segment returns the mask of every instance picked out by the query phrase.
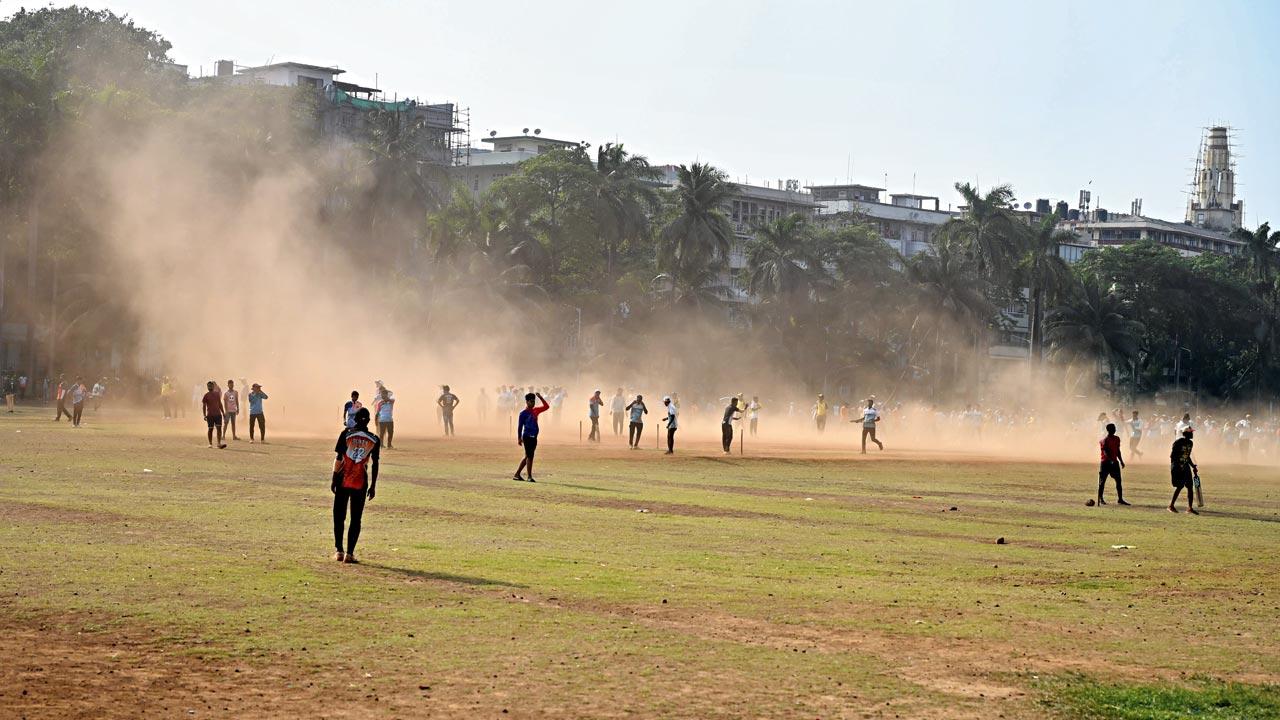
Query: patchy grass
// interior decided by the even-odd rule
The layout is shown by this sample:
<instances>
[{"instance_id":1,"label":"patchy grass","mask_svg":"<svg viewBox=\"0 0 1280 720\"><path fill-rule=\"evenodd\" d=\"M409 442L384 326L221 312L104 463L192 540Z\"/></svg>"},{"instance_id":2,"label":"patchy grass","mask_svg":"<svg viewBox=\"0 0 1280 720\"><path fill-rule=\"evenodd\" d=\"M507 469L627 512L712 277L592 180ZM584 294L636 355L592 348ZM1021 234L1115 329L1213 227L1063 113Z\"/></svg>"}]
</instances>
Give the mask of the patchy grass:
<instances>
[{"instance_id":1,"label":"patchy grass","mask_svg":"<svg viewBox=\"0 0 1280 720\"><path fill-rule=\"evenodd\" d=\"M199 421L161 423L126 413L91 417L80 431L27 411L0 421L0 541L9 549L0 568L0 615L17 628L48 627L44 642L68 644L29 675L75 674L53 660L102 649L123 638L147 638L134 653L140 668L157 654L183 678L225 667L269 669L293 680L266 708L294 699L364 716L463 715L637 717L1043 717L1045 695L1066 711L1075 684L1047 687L1025 679L1077 671L1118 682L1172 682L1210 667L1224 682L1261 683L1280 681L1280 566L1274 548L1280 520L1280 473L1261 467L1215 467L1210 506L1200 518L1167 513L1167 469L1158 462L1131 464L1125 483L1133 507L1085 508L1097 478L1091 465L1009 463L906 453L790 456L787 447L760 445L761 457L721 457L712 441L682 443L679 455L559 443L552 429L540 450L537 486L509 480L518 452L510 441L397 437L399 449L386 455L377 498L367 507L358 567L331 563L330 438L275 436L271 444L207 450ZM100 687L75 709L104 717L140 693L136 683ZM0 675L0 707L7 704L29 676ZM165 699L217 685L218 676L204 685L149 686ZM43 698L51 716L68 713L52 685ZM24 648L0 643L0 651L20 657ZM375 696L376 706L349 706Z\"/></svg>"},{"instance_id":2,"label":"patchy grass","mask_svg":"<svg viewBox=\"0 0 1280 720\"><path fill-rule=\"evenodd\" d=\"M1041 684L1052 696L1041 703L1045 707L1067 718L1119 720L1181 720L1187 718L1203 718L1209 720L1261 720L1280 717L1280 686L1229 682L1203 677L1194 678L1186 683L1120 684L1100 682L1078 674L1069 674L1045 680Z\"/></svg>"}]
</instances>

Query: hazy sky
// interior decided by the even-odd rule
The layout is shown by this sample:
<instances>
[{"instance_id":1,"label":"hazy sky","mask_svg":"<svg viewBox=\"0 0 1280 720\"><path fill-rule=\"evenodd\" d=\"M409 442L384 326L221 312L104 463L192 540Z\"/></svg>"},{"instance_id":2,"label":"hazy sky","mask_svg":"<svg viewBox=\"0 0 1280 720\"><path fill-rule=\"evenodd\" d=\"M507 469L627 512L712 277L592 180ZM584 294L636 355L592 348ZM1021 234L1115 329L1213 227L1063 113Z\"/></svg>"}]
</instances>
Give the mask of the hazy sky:
<instances>
[{"instance_id":1,"label":"hazy sky","mask_svg":"<svg viewBox=\"0 0 1280 720\"><path fill-rule=\"evenodd\" d=\"M1020 200L1074 198L1087 186L1103 207L1126 212L1133 197L1144 198L1144 214L1180 220L1185 210L1185 190L1203 126L1221 121L1238 129L1238 195L1246 201L1246 225L1280 218L1280 2L828 2L668 2L427 2L288 0L121 0L86 3L129 15L171 40L175 59L208 73L220 57L247 64L292 60L344 67L346 80L377 84L389 92L470 106L474 144L490 130L511 133L536 126L551 138L620 141L656 163L710 162L754 183L789 178L810 182L854 181L912 191L954 201L953 181L1012 182Z\"/></svg>"}]
</instances>

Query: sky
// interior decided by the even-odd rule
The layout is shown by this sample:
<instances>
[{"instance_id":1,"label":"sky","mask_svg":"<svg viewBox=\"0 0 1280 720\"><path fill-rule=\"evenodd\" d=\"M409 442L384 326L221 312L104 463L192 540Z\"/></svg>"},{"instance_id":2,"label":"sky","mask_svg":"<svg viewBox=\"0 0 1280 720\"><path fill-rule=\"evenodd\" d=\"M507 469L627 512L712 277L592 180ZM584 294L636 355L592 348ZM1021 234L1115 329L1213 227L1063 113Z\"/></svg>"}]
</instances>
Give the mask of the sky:
<instances>
[{"instance_id":1,"label":"sky","mask_svg":"<svg viewBox=\"0 0 1280 720\"><path fill-rule=\"evenodd\" d=\"M377 85L389 93L470 107L473 145L492 130L504 135L539 127L548 138L620 143L660 165L707 161L754 185L792 178L809 183L855 182L941 197L943 207L958 203L954 182L1012 183L1019 202L1045 198L1075 200L1080 189L1091 189L1095 206L1127 213L1132 199L1142 197L1144 215L1181 221L1203 127L1221 123L1236 128L1238 197L1245 198L1246 226L1280 218L1280 51L1280 2L1090 2L865 2L651 0L643 2L489 0L485 2L286 0L119 0L81 3L126 14L172 41L174 59L208 75L219 58L252 65L291 60L344 68L346 80ZM0 13L8 14L19 4L4 0Z\"/></svg>"}]
</instances>

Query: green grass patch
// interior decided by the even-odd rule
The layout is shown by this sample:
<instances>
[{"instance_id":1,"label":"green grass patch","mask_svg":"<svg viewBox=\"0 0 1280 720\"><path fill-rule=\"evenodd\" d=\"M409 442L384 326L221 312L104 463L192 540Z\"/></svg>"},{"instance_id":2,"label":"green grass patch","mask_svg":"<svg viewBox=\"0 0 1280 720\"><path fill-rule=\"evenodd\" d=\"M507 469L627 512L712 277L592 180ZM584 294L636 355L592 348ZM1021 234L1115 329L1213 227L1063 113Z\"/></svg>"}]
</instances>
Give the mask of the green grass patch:
<instances>
[{"instance_id":1,"label":"green grass patch","mask_svg":"<svg viewBox=\"0 0 1280 720\"><path fill-rule=\"evenodd\" d=\"M1066 718L1121 720L1180 720L1186 718L1206 718L1214 720L1264 720L1268 718L1280 718L1280 686L1228 682L1206 677L1197 677L1184 684L1125 684L1100 682L1082 674L1071 674L1040 681L1040 686L1052 695L1041 703Z\"/></svg>"}]
</instances>

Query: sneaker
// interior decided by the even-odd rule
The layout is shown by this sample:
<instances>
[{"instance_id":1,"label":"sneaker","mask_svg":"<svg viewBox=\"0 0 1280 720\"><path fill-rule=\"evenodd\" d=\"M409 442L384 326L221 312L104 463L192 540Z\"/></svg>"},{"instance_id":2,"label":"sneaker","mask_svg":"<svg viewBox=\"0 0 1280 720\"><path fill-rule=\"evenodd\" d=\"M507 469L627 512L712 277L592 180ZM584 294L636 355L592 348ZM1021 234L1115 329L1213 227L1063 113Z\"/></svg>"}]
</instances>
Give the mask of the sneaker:
<instances>
[{"instance_id":1,"label":"sneaker","mask_svg":"<svg viewBox=\"0 0 1280 720\"><path fill-rule=\"evenodd\" d=\"M224 443L220 443L218 446L219 449L226 449L227 447L228 446Z\"/></svg>"},{"instance_id":2,"label":"sneaker","mask_svg":"<svg viewBox=\"0 0 1280 720\"><path fill-rule=\"evenodd\" d=\"M517 474L515 474L512 479L515 481L522 482L524 481L524 479L521 475Z\"/></svg>"},{"instance_id":3,"label":"sneaker","mask_svg":"<svg viewBox=\"0 0 1280 720\"><path fill-rule=\"evenodd\" d=\"M1199 515L1200 514L1196 509L1192 508L1188 508L1186 512L1189 514Z\"/></svg>"},{"instance_id":4,"label":"sneaker","mask_svg":"<svg viewBox=\"0 0 1280 720\"><path fill-rule=\"evenodd\" d=\"M1124 506L1129 506L1132 504L1128 502L1121 499L1117 501L1118 504Z\"/></svg>"},{"instance_id":5,"label":"sneaker","mask_svg":"<svg viewBox=\"0 0 1280 720\"><path fill-rule=\"evenodd\" d=\"M333 560L337 562L345 562L346 556L342 551L335 551L333 556Z\"/></svg>"},{"instance_id":6,"label":"sneaker","mask_svg":"<svg viewBox=\"0 0 1280 720\"><path fill-rule=\"evenodd\" d=\"M535 483L536 482L532 476L527 477L527 481L531 483Z\"/></svg>"},{"instance_id":7,"label":"sneaker","mask_svg":"<svg viewBox=\"0 0 1280 720\"><path fill-rule=\"evenodd\" d=\"M1099 497L1097 501L1098 505L1105 505L1107 504L1105 500L1103 498Z\"/></svg>"},{"instance_id":8,"label":"sneaker","mask_svg":"<svg viewBox=\"0 0 1280 720\"><path fill-rule=\"evenodd\" d=\"M359 562L353 554L347 553L345 556L343 561L348 564L359 564Z\"/></svg>"}]
</instances>

